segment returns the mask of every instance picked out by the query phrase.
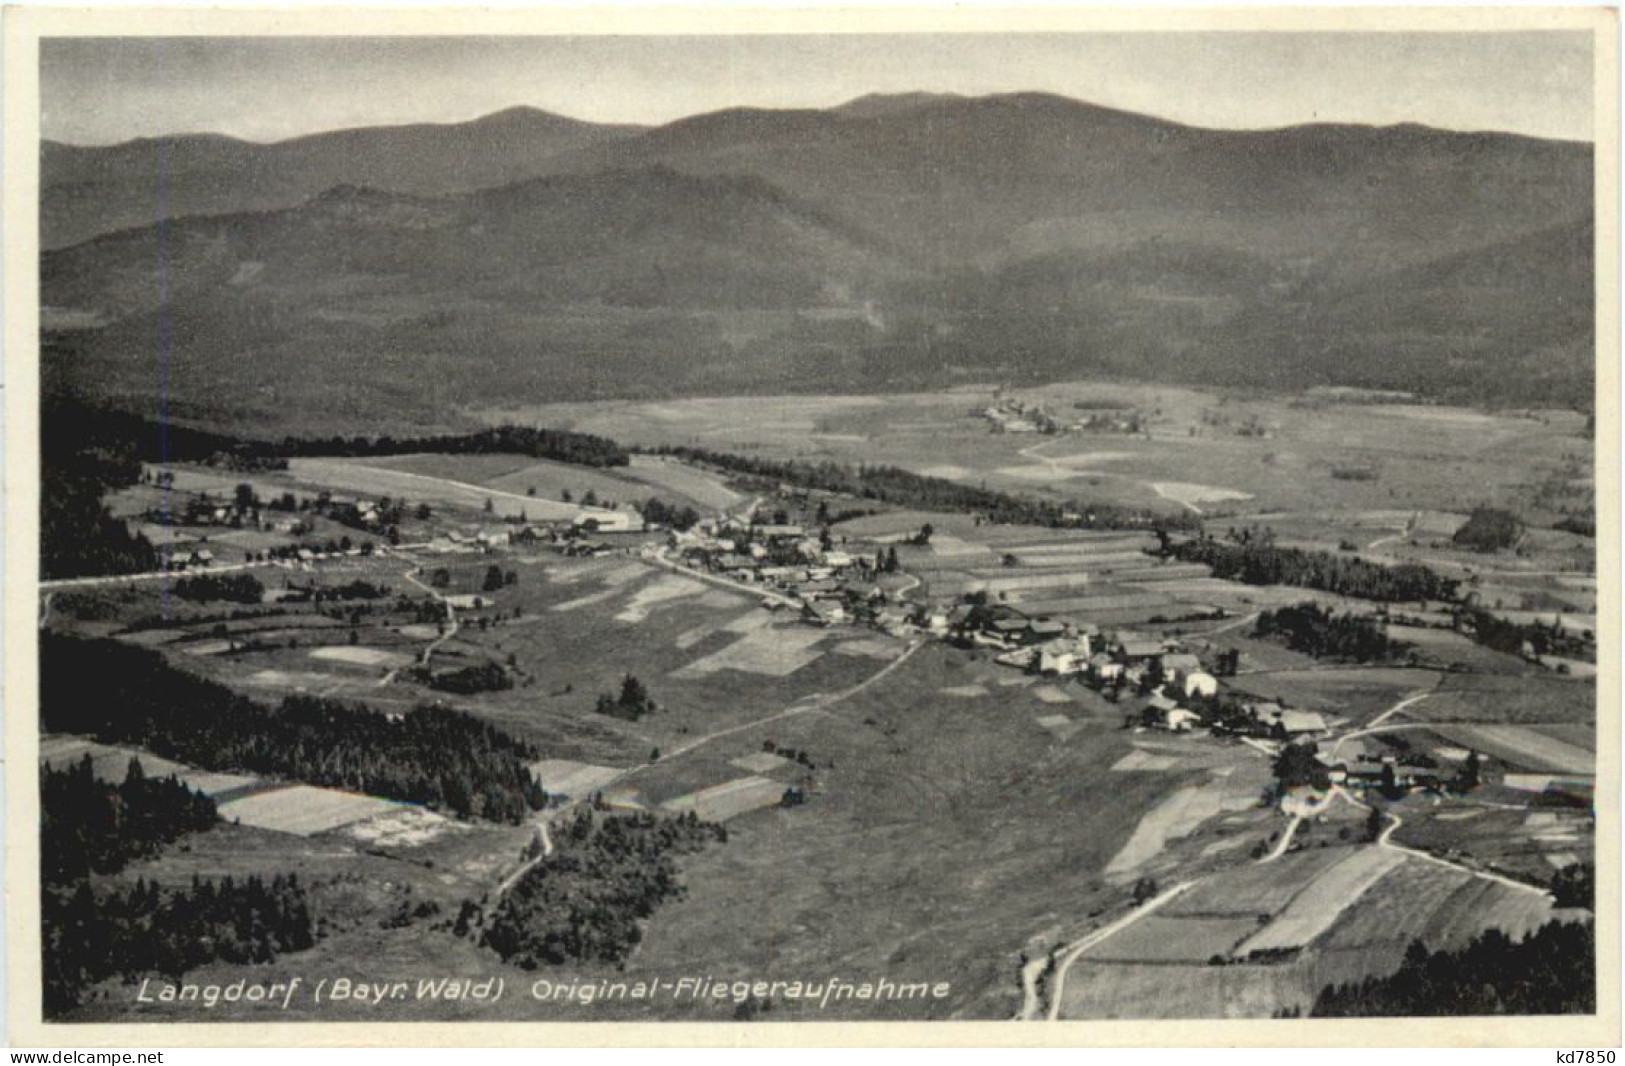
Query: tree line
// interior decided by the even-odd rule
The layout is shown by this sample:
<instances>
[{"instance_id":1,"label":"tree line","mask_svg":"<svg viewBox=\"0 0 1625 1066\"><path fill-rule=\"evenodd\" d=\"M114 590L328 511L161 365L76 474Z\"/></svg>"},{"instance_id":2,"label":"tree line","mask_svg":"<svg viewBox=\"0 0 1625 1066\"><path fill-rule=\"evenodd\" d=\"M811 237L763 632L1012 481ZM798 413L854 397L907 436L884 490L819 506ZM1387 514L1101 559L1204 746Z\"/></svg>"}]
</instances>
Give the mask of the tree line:
<instances>
[{"instance_id":1,"label":"tree line","mask_svg":"<svg viewBox=\"0 0 1625 1066\"><path fill-rule=\"evenodd\" d=\"M480 939L506 961L528 970L575 961L614 963L622 962L642 938L638 922L649 917L663 903L682 894L674 857L699 851L710 842L727 840L724 827L700 821L693 812L677 817L661 817L648 813L600 818L587 808L554 834L555 852L537 861L499 901ZM476 905L467 903L455 926L466 932L480 916Z\"/></svg>"},{"instance_id":2,"label":"tree line","mask_svg":"<svg viewBox=\"0 0 1625 1066\"><path fill-rule=\"evenodd\" d=\"M40 836L42 878L49 883L64 883L96 873L113 873L133 859L154 854L164 845L190 833L209 829L219 818L213 801L174 778L148 779L138 758L131 758L125 779L117 784L96 778L89 753L63 770L48 765L41 767L40 786L41 807Z\"/></svg>"},{"instance_id":3,"label":"tree line","mask_svg":"<svg viewBox=\"0 0 1625 1066\"><path fill-rule=\"evenodd\" d=\"M1205 536L1168 544L1163 553L1180 561L1207 565L1215 576L1255 585L1285 585L1316 589L1353 597L1389 602L1455 601L1460 583L1419 564L1385 565L1331 552L1275 546L1271 543L1231 543Z\"/></svg>"},{"instance_id":4,"label":"tree line","mask_svg":"<svg viewBox=\"0 0 1625 1066\"><path fill-rule=\"evenodd\" d=\"M1116 529L1199 528L1198 519L1188 514L1169 515L1149 510L1081 501L1060 502L1027 497L920 474L889 465L848 465L827 461L781 460L737 455L691 446L663 446L650 451L692 462L702 463L763 482L782 483L915 509L979 514L992 523L1034 525L1050 527Z\"/></svg>"},{"instance_id":5,"label":"tree line","mask_svg":"<svg viewBox=\"0 0 1625 1066\"><path fill-rule=\"evenodd\" d=\"M1413 645L1388 638L1385 625L1372 617L1351 613L1337 614L1312 602L1261 612L1255 626L1254 636L1281 640L1290 648L1318 659L1325 658L1354 663L1385 662L1404 657Z\"/></svg>"},{"instance_id":6,"label":"tree line","mask_svg":"<svg viewBox=\"0 0 1625 1066\"><path fill-rule=\"evenodd\" d=\"M1592 922L1551 922L1517 942L1498 929L1486 930L1461 949L1430 951L1419 940L1411 943L1400 971L1389 976L1325 988L1317 997L1310 1014L1323 1017L1376 1017L1466 1015L1549 1015L1594 1013L1596 1004L1595 938Z\"/></svg>"},{"instance_id":7,"label":"tree line","mask_svg":"<svg viewBox=\"0 0 1625 1066\"><path fill-rule=\"evenodd\" d=\"M174 668L157 652L104 640L48 633L41 634L40 708L44 730L89 735L108 742L134 744L168 758L211 770L264 774L360 792L513 824L546 804L546 794L526 766L541 756L535 748L467 714L449 709L422 707L391 717L368 708L310 696L288 696L275 708L264 706L217 683Z\"/></svg>"},{"instance_id":8,"label":"tree line","mask_svg":"<svg viewBox=\"0 0 1625 1066\"><path fill-rule=\"evenodd\" d=\"M47 888L42 897L42 963L44 1014L55 1018L77 1006L87 987L113 976L133 977L154 972L177 978L192 969L217 961L238 964L270 962L281 954L309 949L317 938L309 895L293 873L266 880L254 874L240 882L228 876L220 880L194 878L188 887L173 890L141 879L132 887L95 891L86 879L66 888Z\"/></svg>"}]
</instances>

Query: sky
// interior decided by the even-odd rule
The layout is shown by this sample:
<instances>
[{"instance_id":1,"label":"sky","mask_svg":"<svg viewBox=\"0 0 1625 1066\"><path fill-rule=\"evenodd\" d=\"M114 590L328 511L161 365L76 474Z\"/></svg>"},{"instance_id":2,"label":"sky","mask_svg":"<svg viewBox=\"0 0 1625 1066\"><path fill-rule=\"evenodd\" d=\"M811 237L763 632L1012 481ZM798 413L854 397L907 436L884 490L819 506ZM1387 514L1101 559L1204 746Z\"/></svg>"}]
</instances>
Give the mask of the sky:
<instances>
[{"instance_id":1,"label":"sky","mask_svg":"<svg viewBox=\"0 0 1625 1066\"><path fill-rule=\"evenodd\" d=\"M166 133L215 132L261 142L358 125L462 121L515 105L530 105L582 120L653 124L727 107L828 107L870 92L933 91L968 95L1040 90L1210 128L1268 128L1307 122L1420 123L1452 129L1495 130L1580 140L1593 136L1590 34L1570 32L1468 33L1206 33L350 38L52 38L41 43L42 134L76 144L106 144Z\"/></svg>"}]
</instances>

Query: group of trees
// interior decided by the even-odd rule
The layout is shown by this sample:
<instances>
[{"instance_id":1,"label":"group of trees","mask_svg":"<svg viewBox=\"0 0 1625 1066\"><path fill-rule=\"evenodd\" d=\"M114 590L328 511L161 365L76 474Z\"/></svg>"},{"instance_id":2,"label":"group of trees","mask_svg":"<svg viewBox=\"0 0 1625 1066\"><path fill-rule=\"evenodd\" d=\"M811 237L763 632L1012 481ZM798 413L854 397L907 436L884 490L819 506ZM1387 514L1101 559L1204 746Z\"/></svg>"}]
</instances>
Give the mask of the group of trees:
<instances>
[{"instance_id":1,"label":"group of trees","mask_svg":"<svg viewBox=\"0 0 1625 1066\"><path fill-rule=\"evenodd\" d=\"M264 585L252 574L241 574L205 575L182 578L174 583L170 590L178 597L195 601L226 601L247 604L257 604L263 601Z\"/></svg>"},{"instance_id":2,"label":"group of trees","mask_svg":"<svg viewBox=\"0 0 1625 1066\"><path fill-rule=\"evenodd\" d=\"M655 448L655 452L706 464L775 486L781 483L922 510L980 514L993 523L1105 529L1199 528L1194 516L1182 514L1172 516L1148 510L1074 501L1062 502L1026 497L917 473L892 466L853 466L827 461L779 460L720 452L689 446Z\"/></svg>"},{"instance_id":3,"label":"group of trees","mask_svg":"<svg viewBox=\"0 0 1625 1066\"><path fill-rule=\"evenodd\" d=\"M1485 553L1514 547L1523 536L1524 526L1517 516L1506 510L1484 507L1473 508L1467 521L1455 533L1452 538L1454 545Z\"/></svg>"},{"instance_id":4,"label":"group of trees","mask_svg":"<svg viewBox=\"0 0 1625 1066\"><path fill-rule=\"evenodd\" d=\"M190 833L209 829L218 819L215 804L208 797L187 787L176 778L148 779L138 758L131 758L125 779L117 785L97 778L88 752L82 760L64 769L43 766L40 778L41 815L40 836L42 878L49 884L64 883L87 877L91 872L110 873L122 868L128 861L157 852L162 846Z\"/></svg>"},{"instance_id":5,"label":"group of trees","mask_svg":"<svg viewBox=\"0 0 1625 1066\"><path fill-rule=\"evenodd\" d=\"M622 962L642 938L638 922L651 916L661 904L682 894L675 857L698 851L711 842L727 840L724 827L700 821L692 812L675 818L649 814L603 817L585 809L561 829L554 830L555 852L534 864L502 898L484 929L481 941L507 961L528 970L575 961L614 963ZM468 928L472 908L467 906L457 925Z\"/></svg>"},{"instance_id":6,"label":"group of trees","mask_svg":"<svg viewBox=\"0 0 1625 1066\"><path fill-rule=\"evenodd\" d=\"M508 670L499 663L488 661L451 670L435 672L424 670L424 680L431 688L456 694L467 695L496 691L503 691L513 688L514 682Z\"/></svg>"},{"instance_id":7,"label":"group of trees","mask_svg":"<svg viewBox=\"0 0 1625 1066\"><path fill-rule=\"evenodd\" d=\"M1596 1004L1595 936L1592 922L1550 922L1518 942L1496 929L1487 930L1460 949L1430 951L1418 940L1409 947L1402 968L1391 976L1323 989L1316 999L1310 1014L1327 1017L1391 1017L1398 1016L1591 1014Z\"/></svg>"},{"instance_id":8,"label":"group of trees","mask_svg":"<svg viewBox=\"0 0 1625 1066\"><path fill-rule=\"evenodd\" d=\"M1317 589L1343 595L1388 602L1455 601L1459 583L1418 564L1384 565L1330 552L1276 546L1270 542L1229 543L1205 536L1167 545L1165 552L1173 558L1210 567L1214 576L1256 585L1285 585Z\"/></svg>"},{"instance_id":9,"label":"group of trees","mask_svg":"<svg viewBox=\"0 0 1625 1066\"><path fill-rule=\"evenodd\" d=\"M1348 613L1338 615L1312 602L1261 612L1254 630L1254 636L1281 639L1291 649L1319 658L1361 663L1389 661L1404 656L1413 645L1389 639L1384 624L1368 616Z\"/></svg>"},{"instance_id":10,"label":"group of trees","mask_svg":"<svg viewBox=\"0 0 1625 1066\"><path fill-rule=\"evenodd\" d=\"M259 445L237 449L252 454L266 452L287 456L377 456L427 452L447 454L517 454L594 467L626 466L629 462L629 452L616 442L604 437L571 431L509 425L503 425L463 434L397 438L389 436L370 437L286 438L277 445Z\"/></svg>"},{"instance_id":11,"label":"group of trees","mask_svg":"<svg viewBox=\"0 0 1625 1066\"><path fill-rule=\"evenodd\" d=\"M265 880L257 875L240 882L228 876L218 881L194 879L188 888L167 889L141 879L131 888L94 891L85 879L68 888L47 888L42 897L42 959L45 1014L50 1018L75 1007L87 986L116 975L134 976L155 971L175 978L192 969L216 961L239 964L268 962L283 954L313 947L316 937L310 898L294 874Z\"/></svg>"},{"instance_id":12,"label":"group of trees","mask_svg":"<svg viewBox=\"0 0 1625 1066\"><path fill-rule=\"evenodd\" d=\"M134 443L72 421L78 409L73 406L47 401L42 412L41 447L40 575L45 579L154 571L160 566L158 551L149 541L110 513L102 499L107 493L138 483L142 466Z\"/></svg>"},{"instance_id":13,"label":"group of trees","mask_svg":"<svg viewBox=\"0 0 1625 1066\"><path fill-rule=\"evenodd\" d=\"M1553 656L1594 662L1598 653L1594 636L1567 630L1556 620L1549 625L1536 620L1526 623L1509 620L1477 607L1466 607L1456 613L1455 626L1479 643L1509 655Z\"/></svg>"},{"instance_id":14,"label":"group of trees","mask_svg":"<svg viewBox=\"0 0 1625 1066\"><path fill-rule=\"evenodd\" d=\"M546 804L546 795L526 767L540 755L533 747L471 716L449 709L419 708L400 716L387 716L367 708L309 696L289 696L276 709L261 705L216 683L171 667L159 653L102 639L88 639L47 632L41 635L41 712L43 728L141 746L159 755L208 769L273 775L426 805L464 815L515 823Z\"/></svg>"},{"instance_id":15,"label":"group of trees","mask_svg":"<svg viewBox=\"0 0 1625 1066\"><path fill-rule=\"evenodd\" d=\"M637 721L646 715L658 711L659 707L649 694L643 683L633 675L628 674L623 677L621 688L618 695L604 693L599 696L595 708L597 713L633 722Z\"/></svg>"},{"instance_id":16,"label":"group of trees","mask_svg":"<svg viewBox=\"0 0 1625 1066\"><path fill-rule=\"evenodd\" d=\"M642 505L640 511L645 522L678 530L686 531L699 522L702 516L690 505L677 506L656 498L652 497Z\"/></svg>"}]
</instances>

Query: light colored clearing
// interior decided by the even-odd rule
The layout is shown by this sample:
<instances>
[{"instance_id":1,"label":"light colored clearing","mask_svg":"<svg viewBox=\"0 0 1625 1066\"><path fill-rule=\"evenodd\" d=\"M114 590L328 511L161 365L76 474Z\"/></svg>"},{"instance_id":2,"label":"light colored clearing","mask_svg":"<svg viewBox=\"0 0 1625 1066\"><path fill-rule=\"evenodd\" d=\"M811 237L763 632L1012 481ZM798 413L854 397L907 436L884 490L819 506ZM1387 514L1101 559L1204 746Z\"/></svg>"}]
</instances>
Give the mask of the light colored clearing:
<instances>
[{"instance_id":1,"label":"light colored clearing","mask_svg":"<svg viewBox=\"0 0 1625 1066\"><path fill-rule=\"evenodd\" d=\"M673 575L666 575L638 590L632 597L624 609L615 615L616 620L634 623L644 621L655 606L671 601L701 594L707 589L703 583L692 579Z\"/></svg>"},{"instance_id":2,"label":"light colored clearing","mask_svg":"<svg viewBox=\"0 0 1625 1066\"><path fill-rule=\"evenodd\" d=\"M170 643L188 635L186 630L160 629L150 629L119 634L118 638L121 642L144 646L156 646Z\"/></svg>"},{"instance_id":3,"label":"light colored clearing","mask_svg":"<svg viewBox=\"0 0 1625 1066\"><path fill-rule=\"evenodd\" d=\"M814 647L823 639L823 633L811 628L798 626L765 627L746 634L728 646L673 671L671 676L682 678L704 677L721 670L729 669L769 676L786 676L817 660L824 653Z\"/></svg>"},{"instance_id":4,"label":"light colored clearing","mask_svg":"<svg viewBox=\"0 0 1625 1066\"><path fill-rule=\"evenodd\" d=\"M987 545L966 540L949 534L933 533L930 543L930 548L935 555L949 557L986 554L989 550Z\"/></svg>"},{"instance_id":5,"label":"light colored clearing","mask_svg":"<svg viewBox=\"0 0 1625 1066\"><path fill-rule=\"evenodd\" d=\"M753 811L778 805L786 789L782 783L758 776L749 776L720 784L675 798L662 805L663 810L675 813L695 812L700 819L708 821L722 821Z\"/></svg>"},{"instance_id":6,"label":"light colored clearing","mask_svg":"<svg viewBox=\"0 0 1625 1066\"><path fill-rule=\"evenodd\" d=\"M397 631L400 635L413 639L424 640L432 640L441 634L434 625L412 624L400 627Z\"/></svg>"},{"instance_id":7,"label":"light colored clearing","mask_svg":"<svg viewBox=\"0 0 1625 1066\"><path fill-rule=\"evenodd\" d=\"M683 632L675 638L674 644L678 649L686 650L705 640L709 635L716 631L716 627L711 625L703 625Z\"/></svg>"},{"instance_id":8,"label":"light colored clearing","mask_svg":"<svg viewBox=\"0 0 1625 1066\"><path fill-rule=\"evenodd\" d=\"M1404 853L1388 848L1366 847L1358 849L1314 878L1271 923L1239 946L1236 954L1245 955L1255 951L1297 948L1305 946L1332 926L1343 911L1391 870L1405 862Z\"/></svg>"},{"instance_id":9,"label":"light colored clearing","mask_svg":"<svg viewBox=\"0 0 1625 1066\"><path fill-rule=\"evenodd\" d=\"M1591 752L1525 726L1509 725L1461 725L1451 724L1438 726L1438 731L1456 744L1476 749L1500 760L1532 770L1574 774L1593 774L1596 760Z\"/></svg>"},{"instance_id":10,"label":"light colored clearing","mask_svg":"<svg viewBox=\"0 0 1625 1066\"><path fill-rule=\"evenodd\" d=\"M354 646L331 646L311 650L310 656L317 659L338 661L358 665L372 667L401 665L411 661L410 657L397 653L374 648Z\"/></svg>"},{"instance_id":11,"label":"light colored clearing","mask_svg":"<svg viewBox=\"0 0 1625 1066\"><path fill-rule=\"evenodd\" d=\"M609 588L567 601L552 605L549 609L554 612L567 612L607 600L619 594L620 590L616 588Z\"/></svg>"},{"instance_id":12,"label":"light colored clearing","mask_svg":"<svg viewBox=\"0 0 1625 1066\"><path fill-rule=\"evenodd\" d=\"M1463 809L1461 810L1442 811L1432 816L1436 819L1446 821L1464 821L1480 816L1484 811L1477 809Z\"/></svg>"},{"instance_id":13,"label":"light colored clearing","mask_svg":"<svg viewBox=\"0 0 1625 1066\"><path fill-rule=\"evenodd\" d=\"M1184 504L1198 504L1248 500L1254 498L1251 494L1228 488L1181 482L1150 482L1151 487L1160 495Z\"/></svg>"},{"instance_id":14,"label":"light colored clearing","mask_svg":"<svg viewBox=\"0 0 1625 1066\"><path fill-rule=\"evenodd\" d=\"M637 562L632 562L618 565L599 574L599 580L607 585L618 588L656 572L653 568Z\"/></svg>"},{"instance_id":15,"label":"light colored clearing","mask_svg":"<svg viewBox=\"0 0 1625 1066\"><path fill-rule=\"evenodd\" d=\"M578 798L587 796L599 790L622 774L622 770L574 761L553 759L539 761L530 765L529 770L547 792Z\"/></svg>"},{"instance_id":16,"label":"light colored clearing","mask_svg":"<svg viewBox=\"0 0 1625 1066\"><path fill-rule=\"evenodd\" d=\"M209 656L222 654L231 650L233 643L229 640L209 640L179 645L178 649L189 655L202 656Z\"/></svg>"},{"instance_id":17,"label":"light colored clearing","mask_svg":"<svg viewBox=\"0 0 1625 1066\"><path fill-rule=\"evenodd\" d=\"M1577 864L1580 860L1577 854L1573 852L1556 852L1544 854L1545 860L1556 869L1560 869Z\"/></svg>"},{"instance_id":18,"label":"light colored clearing","mask_svg":"<svg viewBox=\"0 0 1625 1066\"><path fill-rule=\"evenodd\" d=\"M212 797L228 792L249 787L258 783L259 779L249 776L201 771L190 771L180 776L188 787Z\"/></svg>"},{"instance_id":19,"label":"light colored clearing","mask_svg":"<svg viewBox=\"0 0 1625 1066\"><path fill-rule=\"evenodd\" d=\"M706 591L696 602L707 607L719 609L732 609L744 605L746 601L743 597L714 588Z\"/></svg>"},{"instance_id":20,"label":"light colored clearing","mask_svg":"<svg viewBox=\"0 0 1625 1066\"><path fill-rule=\"evenodd\" d=\"M285 788L228 801L218 807L222 818L258 828L304 836L309 836L347 825L404 806L391 800L304 785L295 785Z\"/></svg>"},{"instance_id":21,"label":"light colored clearing","mask_svg":"<svg viewBox=\"0 0 1625 1066\"><path fill-rule=\"evenodd\" d=\"M1522 823L1525 828L1548 828L1558 824L1558 819L1555 812L1531 812Z\"/></svg>"},{"instance_id":22,"label":"light colored clearing","mask_svg":"<svg viewBox=\"0 0 1625 1066\"><path fill-rule=\"evenodd\" d=\"M1133 834L1104 870L1108 877L1121 877L1132 873L1158 856L1169 842L1186 837L1205 821L1219 813L1223 790L1210 784L1179 789L1142 817Z\"/></svg>"},{"instance_id":23,"label":"light colored clearing","mask_svg":"<svg viewBox=\"0 0 1625 1066\"><path fill-rule=\"evenodd\" d=\"M333 675L309 672L297 672L272 669L258 670L244 679L247 684L258 686L302 689L327 686L333 684L336 679Z\"/></svg>"},{"instance_id":24,"label":"light colored clearing","mask_svg":"<svg viewBox=\"0 0 1625 1066\"><path fill-rule=\"evenodd\" d=\"M760 775L769 773L781 767L789 764L790 760L769 752L761 751L732 760L730 764L753 774Z\"/></svg>"},{"instance_id":25,"label":"light colored clearing","mask_svg":"<svg viewBox=\"0 0 1625 1066\"><path fill-rule=\"evenodd\" d=\"M1082 472L1062 472L1051 466L1040 464L1032 464L999 468L992 472L997 475L1014 479L1038 482L1050 482L1063 481Z\"/></svg>"},{"instance_id":26,"label":"light colored clearing","mask_svg":"<svg viewBox=\"0 0 1625 1066\"><path fill-rule=\"evenodd\" d=\"M988 690L980 684L967 685L946 687L939 689L940 694L957 698L978 698L988 695Z\"/></svg>"},{"instance_id":27,"label":"light colored clearing","mask_svg":"<svg viewBox=\"0 0 1625 1066\"><path fill-rule=\"evenodd\" d=\"M742 634L749 633L768 627L772 620L772 616L765 611L753 609L731 620L722 627L725 631Z\"/></svg>"},{"instance_id":28,"label":"light colored clearing","mask_svg":"<svg viewBox=\"0 0 1625 1066\"><path fill-rule=\"evenodd\" d=\"M1239 849L1251 842L1251 838L1244 836L1238 836L1227 839L1216 841L1203 847L1200 853L1202 857L1211 857Z\"/></svg>"},{"instance_id":29,"label":"light colored clearing","mask_svg":"<svg viewBox=\"0 0 1625 1066\"><path fill-rule=\"evenodd\" d=\"M893 659L897 653L894 645L886 640L875 638L844 640L835 645L834 650L840 654L860 656L885 660Z\"/></svg>"},{"instance_id":30,"label":"light colored clearing","mask_svg":"<svg viewBox=\"0 0 1625 1066\"><path fill-rule=\"evenodd\" d=\"M404 807L350 825L342 829L345 835L370 846L386 848L410 848L428 844L447 832L463 832L471 828L420 807Z\"/></svg>"},{"instance_id":31,"label":"light colored clearing","mask_svg":"<svg viewBox=\"0 0 1625 1066\"><path fill-rule=\"evenodd\" d=\"M1491 415L1462 408L1401 404L1375 404L1366 406L1363 410L1373 414L1416 420L1440 422L1466 426L1480 426L1497 424L1503 420Z\"/></svg>"},{"instance_id":32,"label":"light colored clearing","mask_svg":"<svg viewBox=\"0 0 1625 1066\"><path fill-rule=\"evenodd\" d=\"M628 470L639 479L684 495L704 507L721 510L733 507L743 498L725 486L720 479L675 461L650 456L633 455Z\"/></svg>"},{"instance_id":33,"label":"light colored clearing","mask_svg":"<svg viewBox=\"0 0 1625 1066\"><path fill-rule=\"evenodd\" d=\"M1535 834L1530 838L1539 844L1549 846L1553 844L1578 844L1580 837L1576 832L1558 832Z\"/></svg>"},{"instance_id":34,"label":"light colored clearing","mask_svg":"<svg viewBox=\"0 0 1625 1066\"><path fill-rule=\"evenodd\" d=\"M1153 755L1143 751L1135 750L1123 756L1110 769L1117 772L1167 771L1178 765L1179 759L1165 755Z\"/></svg>"},{"instance_id":35,"label":"light colored clearing","mask_svg":"<svg viewBox=\"0 0 1625 1066\"><path fill-rule=\"evenodd\" d=\"M1043 685L1034 689L1032 694L1045 704L1069 704L1074 702L1070 695L1056 686L1050 685Z\"/></svg>"}]
</instances>

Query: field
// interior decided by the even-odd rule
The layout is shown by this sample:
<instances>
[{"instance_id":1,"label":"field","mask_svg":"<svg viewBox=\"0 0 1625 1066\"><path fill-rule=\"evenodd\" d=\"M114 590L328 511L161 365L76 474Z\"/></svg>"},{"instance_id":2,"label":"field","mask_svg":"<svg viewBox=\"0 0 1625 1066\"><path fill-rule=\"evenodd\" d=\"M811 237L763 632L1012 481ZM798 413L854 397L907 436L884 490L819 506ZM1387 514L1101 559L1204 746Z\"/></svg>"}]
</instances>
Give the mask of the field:
<instances>
[{"instance_id":1,"label":"field","mask_svg":"<svg viewBox=\"0 0 1625 1066\"><path fill-rule=\"evenodd\" d=\"M221 816L228 820L271 831L309 836L402 808L401 803L329 789L300 785L294 785L230 800L219 805Z\"/></svg>"}]
</instances>

